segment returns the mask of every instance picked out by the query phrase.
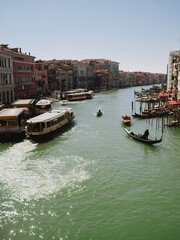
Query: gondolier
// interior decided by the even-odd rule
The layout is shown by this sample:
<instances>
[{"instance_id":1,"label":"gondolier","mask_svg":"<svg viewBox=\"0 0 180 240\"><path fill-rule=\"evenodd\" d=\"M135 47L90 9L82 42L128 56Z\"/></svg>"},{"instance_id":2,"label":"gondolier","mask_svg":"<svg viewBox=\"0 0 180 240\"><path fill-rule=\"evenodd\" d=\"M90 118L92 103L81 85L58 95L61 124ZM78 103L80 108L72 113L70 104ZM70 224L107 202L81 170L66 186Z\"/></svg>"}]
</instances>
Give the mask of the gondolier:
<instances>
[{"instance_id":1,"label":"gondolier","mask_svg":"<svg viewBox=\"0 0 180 240\"><path fill-rule=\"evenodd\" d=\"M142 136L143 139L148 139L149 134L149 130L147 128L146 130Z\"/></svg>"}]
</instances>

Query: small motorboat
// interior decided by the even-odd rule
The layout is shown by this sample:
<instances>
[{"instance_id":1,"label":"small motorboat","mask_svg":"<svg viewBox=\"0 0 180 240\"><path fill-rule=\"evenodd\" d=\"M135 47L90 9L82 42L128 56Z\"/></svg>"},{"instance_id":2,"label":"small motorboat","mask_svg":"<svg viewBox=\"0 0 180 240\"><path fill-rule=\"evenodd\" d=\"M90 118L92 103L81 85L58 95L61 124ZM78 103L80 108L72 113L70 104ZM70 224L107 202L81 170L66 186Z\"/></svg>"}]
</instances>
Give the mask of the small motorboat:
<instances>
[{"instance_id":1,"label":"small motorboat","mask_svg":"<svg viewBox=\"0 0 180 240\"><path fill-rule=\"evenodd\" d=\"M127 125L130 125L131 123L131 116L126 115L122 115L121 118L123 123Z\"/></svg>"},{"instance_id":2,"label":"small motorboat","mask_svg":"<svg viewBox=\"0 0 180 240\"><path fill-rule=\"evenodd\" d=\"M125 132L131 137L136 140L139 141L149 144L153 144L160 143L162 141L162 137L159 139L149 139L148 137L149 133L148 132L148 136L147 134L145 138L144 136L146 135L144 133L143 135L139 134L138 135L133 132L131 132L126 128L124 128ZM148 131L146 129L145 133Z\"/></svg>"},{"instance_id":3,"label":"small motorboat","mask_svg":"<svg viewBox=\"0 0 180 240\"><path fill-rule=\"evenodd\" d=\"M104 114L102 112L100 108L96 114L96 116L100 117L101 116Z\"/></svg>"},{"instance_id":4,"label":"small motorboat","mask_svg":"<svg viewBox=\"0 0 180 240\"><path fill-rule=\"evenodd\" d=\"M69 101L67 100L62 100L61 102L61 106L62 104L64 106L69 104Z\"/></svg>"}]
</instances>

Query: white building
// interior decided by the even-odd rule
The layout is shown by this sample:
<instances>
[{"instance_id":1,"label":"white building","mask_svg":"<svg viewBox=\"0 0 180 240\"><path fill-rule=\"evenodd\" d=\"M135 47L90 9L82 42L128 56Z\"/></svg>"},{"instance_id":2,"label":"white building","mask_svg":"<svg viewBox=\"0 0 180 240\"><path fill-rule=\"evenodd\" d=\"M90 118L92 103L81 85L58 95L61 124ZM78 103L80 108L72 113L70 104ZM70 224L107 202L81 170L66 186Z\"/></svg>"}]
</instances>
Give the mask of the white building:
<instances>
[{"instance_id":1,"label":"white building","mask_svg":"<svg viewBox=\"0 0 180 240\"><path fill-rule=\"evenodd\" d=\"M87 88L87 69L86 65L80 64L75 64L74 67L74 88Z\"/></svg>"},{"instance_id":2,"label":"white building","mask_svg":"<svg viewBox=\"0 0 180 240\"><path fill-rule=\"evenodd\" d=\"M176 51L171 51L169 55L168 73L168 77L167 90L171 92L174 92L175 94L176 99L179 100L180 98L180 50Z\"/></svg>"},{"instance_id":3,"label":"white building","mask_svg":"<svg viewBox=\"0 0 180 240\"><path fill-rule=\"evenodd\" d=\"M13 60L12 53L12 52L7 49L7 45L0 45L0 104L8 103L12 103L14 100L14 86L13 71L12 58Z\"/></svg>"}]
</instances>

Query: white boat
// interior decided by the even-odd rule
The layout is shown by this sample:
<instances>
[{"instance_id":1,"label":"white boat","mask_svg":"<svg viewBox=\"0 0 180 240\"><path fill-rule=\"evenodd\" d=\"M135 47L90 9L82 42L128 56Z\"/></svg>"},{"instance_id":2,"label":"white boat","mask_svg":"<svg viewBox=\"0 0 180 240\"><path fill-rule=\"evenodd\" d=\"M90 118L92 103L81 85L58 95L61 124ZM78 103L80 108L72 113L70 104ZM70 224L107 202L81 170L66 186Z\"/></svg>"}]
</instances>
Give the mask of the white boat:
<instances>
[{"instance_id":1,"label":"white boat","mask_svg":"<svg viewBox=\"0 0 180 240\"><path fill-rule=\"evenodd\" d=\"M0 140L4 141L9 140L14 140L25 137L25 123L26 119L25 114L25 108L7 108L0 111Z\"/></svg>"},{"instance_id":2,"label":"white boat","mask_svg":"<svg viewBox=\"0 0 180 240\"><path fill-rule=\"evenodd\" d=\"M73 112L71 108L63 108L56 110L52 110L43 114L37 116L28 120L27 122L26 131L26 135L28 135L32 138L36 139L40 139L62 128L72 121L74 118L75 117Z\"/></svg>"},{"instance_id":3,"label":"white boat","mask_svg":"<svg viewBox=\"0 0 180 240\"><path fill-rule=\"evenodd\" d=\"M88 99L92 99L94 95L93 91L88 91L85 89L76 89L74 90L65 92L67 93L62 93L62 98L66 99L70 101L76 101Z\"/></svg>"},{"instance_id":4,"label":"white boat","mask_svg":"<svg viewBox=\"0 0 180 240\"><path fill-rule=\"evenodd\" d=\"M51 110L52 109L51 105L51 101L46 99L42 99L38 101L35 106L36 115L42 114L46 112Z\"/></svg>"},{"instance_id":5,"label":"white boat","mask_svg":"<svg viewBox=\"0 0 180 240\"><path fill-rule=\"evenodd\" d=\"M69 101L67 100L62 100L61 102L61 106L62 104L64 106L69 104Z\"/></svg>"}]
</instances>

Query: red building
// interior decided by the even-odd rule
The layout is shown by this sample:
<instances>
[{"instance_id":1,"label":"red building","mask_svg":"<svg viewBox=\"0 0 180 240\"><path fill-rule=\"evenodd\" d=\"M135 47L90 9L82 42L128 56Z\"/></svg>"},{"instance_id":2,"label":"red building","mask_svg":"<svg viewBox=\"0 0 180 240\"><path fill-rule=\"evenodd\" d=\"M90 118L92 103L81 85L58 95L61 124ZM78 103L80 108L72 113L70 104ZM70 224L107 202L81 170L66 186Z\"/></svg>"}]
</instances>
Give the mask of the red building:
<instances>
[{"instance_id":1,"label":"red building","mask_svg":"<svg viewBox=\"0 0 180 240\"><path fill-rule=\"evenodd\" d=\"M48 73L47 66L43 64L43 61L41 60L39 60L35 62L35 77L37 93L39 96L40 94L44 95L48 94L49 87L48 78Z\"/></svg>"},{"instance_id":2,"label":"red building","mask_svg":"<svg viewBox=\"0 0 180 240\"><path fill-rule=\"evenodd\" d=\"M35 77L35 71L34 69L35 65L34 61L35 57L31 56L29 52L29 54L23 53L21 52L21 48L10 48L13 54L13 70L14 82L15 86L14 91L15 99L20 98L28 98L33 96L37 94L36 90Z\"/></svg>"},{"instance_id":3,"label":"red building","mask_svg":"<svg viewBox=\"0 0 180 240\"><path fill-rule=\"evenodd\" d=\"M98 90L103 90L107 89L105 90L111 89L112 83L112 74L105 70L95 70L94 75L95 73L94 82L94 88Z\"/></svg>"}]
</instances>

